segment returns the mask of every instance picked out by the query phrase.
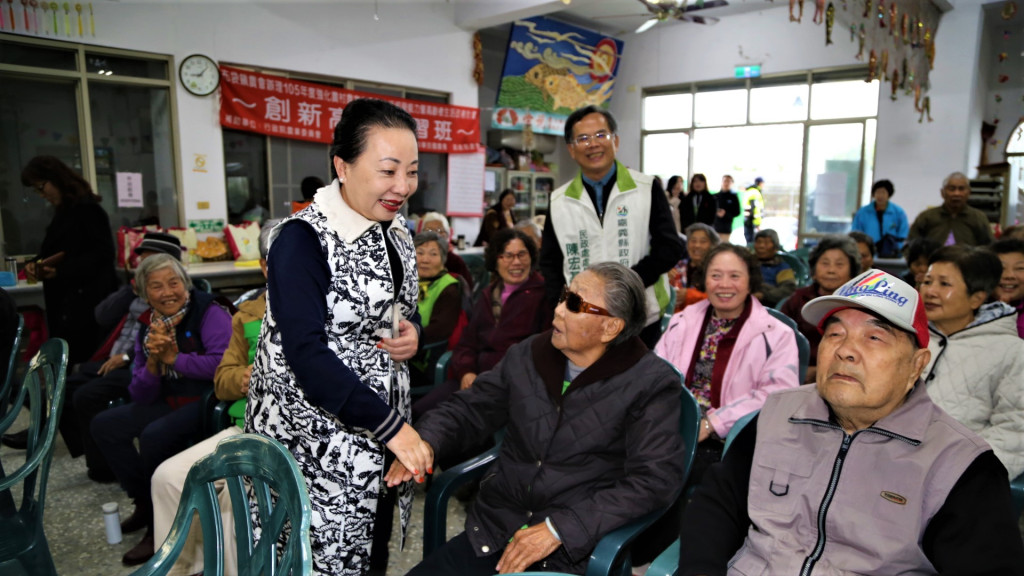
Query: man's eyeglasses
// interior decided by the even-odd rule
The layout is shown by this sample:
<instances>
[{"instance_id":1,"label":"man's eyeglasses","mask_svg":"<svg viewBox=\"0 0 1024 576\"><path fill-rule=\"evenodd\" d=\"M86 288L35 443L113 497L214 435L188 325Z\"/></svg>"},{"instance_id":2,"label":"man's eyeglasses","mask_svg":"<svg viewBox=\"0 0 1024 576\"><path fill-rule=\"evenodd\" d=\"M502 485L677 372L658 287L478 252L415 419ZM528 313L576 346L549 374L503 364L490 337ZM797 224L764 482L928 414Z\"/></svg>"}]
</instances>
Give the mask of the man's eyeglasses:
<instances>
[{"instance_id":1,"label":"man's eyeglasses","mask_svg":"<svg viewBox=\"0 0 1024 576\"><path fill-rule=\"evenodd\" d=\"M584 147L591 143L598 144L602 144L608 141L613 137L612 133L605 131L600 131L592 135L584 134L576 136L573 141L577 146Z\"/></svg>"},{"instance_id":2,"label":"man's eyeglasses","mask_svg":"<svg viewBox=\"0 0 1024 576\"><path fill-rule=\"evenodd\" d=\"M563 291L559 299L559 303L565 302L567 310L573 313L585 313L604 316L612 316L607 310L587 302L577 293L570 291L567 287L563 287Z\"/></svg>"},{"instance_id":3,"label":"man's eyeglasses","mask_svg":"<svg viewBox=\"0 0 1024 576\"><path fill-rule=\"evenodd\" d=\"M519 252L513 253L505 252L497 256L502 261L508 263L512 262L514 260L518 260L522 262L527 262L530 258L529 252L524 250Z\"/></svg>"},{"instance_id":4,"label":"man's eyeglasses","mask_svg":"<svg viewBox=\"0 0 1024 576\"><path fill-rule=\"evenodd\" d=\"M44 190L45 186L47 182L43 181L44 182L39 182L35 184L34 183L32 187L38 193L42 193Z\"/></svg>"}]
</instances>

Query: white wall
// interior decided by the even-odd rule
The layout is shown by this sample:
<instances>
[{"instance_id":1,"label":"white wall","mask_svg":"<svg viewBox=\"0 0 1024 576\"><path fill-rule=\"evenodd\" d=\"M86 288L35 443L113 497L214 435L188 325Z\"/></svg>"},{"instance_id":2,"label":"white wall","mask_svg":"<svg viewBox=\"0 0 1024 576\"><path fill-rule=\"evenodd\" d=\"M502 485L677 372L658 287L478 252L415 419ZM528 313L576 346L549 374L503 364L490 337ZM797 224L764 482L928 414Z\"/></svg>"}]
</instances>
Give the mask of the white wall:
<instances>
[{"instance_id":1,"label":"white wall","mask_svg":"<svg viewBox=\"0 0 1024 576\"><path fill-rule=\"evenodd\" d=\"M824 47L824 27L810 24L806 16L803 24L790 23L785 2L761 11L724 18L715 26L680 25L658 26L644 34L626 38L620 78L611 108L620 124L620 158L630 166L640 167L641 91L646 88L730 78L736 65L761 62L763 75L858 64L856 44L849 42L849 32L837 22L833 34L834 46ZM913 217L927 206L940 203L938 191L944 176L953 171L973 172L980 144L980 124L984 107L975 87L978 83L976 67L982 18L980 1L962 0L941 21L936 38L937 57L932 76L931 104L933 123L918 124L912 96L892 102L886 85L880 90L875 177L892 179L897 189L896 201Z\"/></svg>"},{"instance_id":2,"label":"white wall","mask_svg":"<svg viewBox=\"0 0 1024 576\"><path fill-rule=\"evenodd\" d=\"M454 25L453 5L393 4L380 3L378 22L373 19L374 4L218 3L137 4L96 2L97 44L173 55L178 63L189 54L203 53L220 62L258 66L452 93L451 104L477 106L477 88L472 79L472 34ZM223 150L217 96L198 98L177 86L178 113L175 124L179 135L186 220L227 218ZM194 154L206 154L206 173L193 171ZM210 202L209 210L199 210L196 202Z\"/></svg>"}]
</instances>

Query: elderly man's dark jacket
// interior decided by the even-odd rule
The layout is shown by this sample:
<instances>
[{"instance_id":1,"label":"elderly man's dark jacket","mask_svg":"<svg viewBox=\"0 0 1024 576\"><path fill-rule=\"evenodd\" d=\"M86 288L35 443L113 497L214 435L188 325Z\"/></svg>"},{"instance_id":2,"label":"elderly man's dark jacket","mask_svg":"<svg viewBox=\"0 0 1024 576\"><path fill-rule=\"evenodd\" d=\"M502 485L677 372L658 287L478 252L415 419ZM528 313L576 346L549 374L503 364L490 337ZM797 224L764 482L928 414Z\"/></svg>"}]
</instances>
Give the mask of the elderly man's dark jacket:
<instances>
[{"instance_id":1,"label":"elderly man's dark jacket","mask_svg":"<svg viewBox=\"0 0 1024 576\"><path fill-rule=\"evenodd\" d=\"M466 520L466 532L478 556L501 551L518 529L550 519L564 544L539 565L546 570L583 573L593 548L604 534L648 512L671 504L682 485L683 447L679 431L681 381L676 372L635 338L610 349L595 363L578 375L563 395L567 358L551 345L551 332L544 332L512 347L494 370L481 374L470 389L457 392L450 400L425 415L417 430L435 451L436 459L470 448L502 426L507 428L498 459L482 480L478 497Z\"/></svg>"}]
</instances>

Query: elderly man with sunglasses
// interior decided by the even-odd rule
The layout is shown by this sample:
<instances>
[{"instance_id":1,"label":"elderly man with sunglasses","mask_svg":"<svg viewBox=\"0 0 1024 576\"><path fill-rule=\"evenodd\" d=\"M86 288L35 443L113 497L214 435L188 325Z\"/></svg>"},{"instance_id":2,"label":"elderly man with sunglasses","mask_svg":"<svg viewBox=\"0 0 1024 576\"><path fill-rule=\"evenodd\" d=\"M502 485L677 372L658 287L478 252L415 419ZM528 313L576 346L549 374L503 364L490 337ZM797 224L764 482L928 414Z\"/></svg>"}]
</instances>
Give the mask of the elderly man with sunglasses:
<instances>
[{"instance_id":1,"label":"elderly man with sunglasses","mask_svg":"<svg viewBox=\"0 0 1024 576\"><path fill-rule=\"evenodd\" d=\"M551 193L549 213L544 226L539 266L546 283L547 298L552 305L564 286L592 263L610 261L630 267L639 275L647 291L646 322L640 337L652 349L660 336L660 319L669 302L670 292L666 274L685 254L684 244L678 234L669 203L660 183L652 177L627 168L616 160L618 141L615 118L606 109L588 106L573 112L565 122L565 139L569 153L580 167L580 174Z\"/></svg>"},{"instance_id":2,"label":"elderly man with sunglasses","mask_svg":"<svg viewBox=\"0 0 1024 576\"><path fill-rule=\"evenodd\" d=\"M582 574L600 537L642 514L670 505L681 488L683 443L678 431L680 414L680 380L674 369L647 349L638 336L646 321L644 288L637 273L617 263L598 263L577 275L559 300L552 329L513 346L495 369L481 374L471 388L457 392L445 403L425 415L417 427L422 439L432 448L435 460L471 447L503 427L507 428L497 461L482 480L477 500L467 516L465 530L411 571L412 576L459 574L465 576L515 572L531 569ZM389 485L412 476L398 463L387 474Z\"/></svg>"}]
</instances>

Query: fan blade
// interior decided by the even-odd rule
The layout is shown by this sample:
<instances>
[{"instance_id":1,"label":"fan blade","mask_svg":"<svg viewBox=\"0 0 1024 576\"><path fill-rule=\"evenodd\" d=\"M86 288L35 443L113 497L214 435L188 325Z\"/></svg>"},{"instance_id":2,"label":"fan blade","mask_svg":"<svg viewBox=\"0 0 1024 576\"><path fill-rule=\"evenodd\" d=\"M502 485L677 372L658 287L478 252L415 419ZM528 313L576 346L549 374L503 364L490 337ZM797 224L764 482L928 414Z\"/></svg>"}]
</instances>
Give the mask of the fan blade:
<instances>
[{"instance_id":1,"label":"fan blade","mask_svg":"<svg viewBox=\"0 0 1024 576\"><path fill-rule=\"evenodd\" d=\"M700 16L691 16L687 15L679 19L681 20L698 24L707 25L711 25L719 23L719 19L714 17Z\"/></svg>"},{"instance_id":2,"label":"fan blade","mask_svg":"<svg viewBox=\"0 0 1024 576\"><path fill-rule=\"evenodd\" d=\"M635 34L640 34L648 30L660 21L655 17L649 19L638 27L635 31Z\"/></svg>"}]
</instances>

